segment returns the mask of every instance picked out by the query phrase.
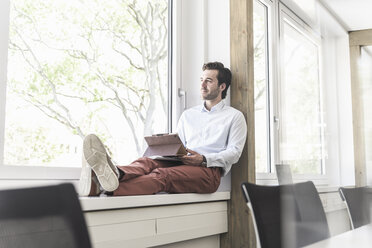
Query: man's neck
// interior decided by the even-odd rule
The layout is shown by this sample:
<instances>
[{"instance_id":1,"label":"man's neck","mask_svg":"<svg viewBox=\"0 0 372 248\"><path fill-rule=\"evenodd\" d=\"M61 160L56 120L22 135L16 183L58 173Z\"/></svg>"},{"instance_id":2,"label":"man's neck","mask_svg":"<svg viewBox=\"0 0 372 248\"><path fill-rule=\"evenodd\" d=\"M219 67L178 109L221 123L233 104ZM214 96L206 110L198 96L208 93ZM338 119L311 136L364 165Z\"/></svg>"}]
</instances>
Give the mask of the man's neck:
<instances>
[{"instance_id":1,"label":"man's neck","mask_svg":"<svg viewBox=\"0 0 372 248\"><path fill-rule=\"evenodd\" d=\"M222 99L221 98L217 98L217 99L210 100L206 100L204 104L206 109L209 111L213 108L212 107L216 105L222 101Z\"/></svg>"}]
</instances>

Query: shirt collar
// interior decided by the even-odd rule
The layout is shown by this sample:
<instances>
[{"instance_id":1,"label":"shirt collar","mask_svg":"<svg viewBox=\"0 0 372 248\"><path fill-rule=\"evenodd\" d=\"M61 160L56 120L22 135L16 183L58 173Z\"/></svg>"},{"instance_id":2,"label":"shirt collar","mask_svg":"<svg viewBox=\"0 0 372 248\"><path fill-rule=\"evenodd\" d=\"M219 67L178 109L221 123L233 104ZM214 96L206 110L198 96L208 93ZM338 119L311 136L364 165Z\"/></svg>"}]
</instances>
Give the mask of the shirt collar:
<instances>
[{"instance_id":1,"label":"shirt collar","mask_svg":"<svg viewBox=\"0 0 372 248\"><path fill-rule=\"evenodd\" d=\"M219 103L212 107L210 111L205 107L205 101L202 105L202 107L201 111L204 112L212 112L222 110L225 105L224 101L222 99Z\"/></svg>"}]
</instances>

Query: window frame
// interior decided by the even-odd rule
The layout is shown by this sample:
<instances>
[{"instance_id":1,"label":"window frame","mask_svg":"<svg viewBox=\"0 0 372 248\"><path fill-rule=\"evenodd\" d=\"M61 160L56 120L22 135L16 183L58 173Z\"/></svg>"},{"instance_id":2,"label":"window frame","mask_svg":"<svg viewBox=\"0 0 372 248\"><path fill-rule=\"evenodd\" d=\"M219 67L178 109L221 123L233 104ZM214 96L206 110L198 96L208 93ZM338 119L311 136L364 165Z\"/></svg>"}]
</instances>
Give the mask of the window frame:
<instances>
[{"instance_id":1,"label":"window frame","mask_svg":"<svg viewBox=\"0 0 372 248\"><path fill-rule=\"evenodd\" d=\"M319 90L320 118L321 128L320 126L322 149L322 163L321 174L304 174L304 175L312 177L319 179L325 176L326 167L325 158L325 153L324 151L326 143L325 144L324 129L324 124L323 126L324 120L323 112L324 104L323 98L322 75L322 69L321 46L321 36L318 34L309 26L297 16L288 8L282 4L280 4L280 26L279 31L283 30L283 26L285 21L288 25L290 25L302 34L318 48L318 66L319 64L318 72ZM279 84L281 83L282 77L279 77ZM279 36L279 40L281 41L283 37ZM278 112L280 117L282 115ZM282 45L282 42L279 43Z\"/></svg>"},{"instance_id":2,"label":"window frame","mask_svg":"<svg viewBox=\"0 0 372 248\"><path fill-rule=\"evenodd\" d=\"M274 23L274 19L275 8L273 3L269 0L253 0L257 3L265 7L267 11L265 14L267 19L266 22L267 26L266 27L267 29L265 33L266 45L267 52L266 57L267 62L266 64L265 73L267 78L266 83L266 100L267 110L266 117L269 125L267 125L267 135L266 146L268 150L267 155L266 154L268 163L266 168L267 172L265 173L255 173L258 174L264 174L271 173L276 160L275 156L276 154L274 144L275 139L274 135L275 135L274 129L273 114L275 106L272 101L273 95L274 90L271 90L275 87L273 83L275 80L274 78L276 74L274 70L273 56L275 47L272 45L276 43L273 41L274 37L273 32L275 32Z\"/></svg>"},{"instance_id":3,"label":"window frame","mask_svg":"<svg viewBox=\"0 0 372 248\"><path fill-rule=\"evenodd\" d=\"M278 19L278 3L274 0L256 0L267 7L268 11L267 16L268 20L267 21L268 25L267 29L268 45L268 52L267 56L268 60L268 68L266 69L268 78L268 85L267 83L268 91L268 97L267 101L270 114L269 117L269 123L268 128L270 128L269 133L270 141L268 145L270 146L270 164L268 164L267 173L256 173L256 181L261 184L276 184L277 180L276 174L274 169L276 161L278 161L279 148L276 141L277 137L276 125L274 119L278 110L277 100L277 96L275 92L277 92L277 85L273 82L278 82L278 77L279 73L278 68L279 64L277 63L278 57L279 48L273 44L279 44L279 40Z\"/></svg>"},{"instance_id":4,"label":"window frame","mask_svg":"<svg viewBox=\"0 0 372 248\"><path fill-rule=\"evenodd\" d=\"M0 168L2 164L4 156L3 157L4 149L4 143L5 129L5 111L6 91L7 69L8 46L9 38L9 12L10 4L10 0L4 0L0 2L0 33L5 35L2 35L2 39L0 41Z\"/></svg>"},{"instance_id":5,"label":"window frame","mask_svg":"<svg viewBox=\"0 0 372 248\"><path fill-rule=\"evenodd\" d=\"M35 166L9 165L4 165L4 154L5 122L6 96L8 50L9 36L10 12L10 0L2 0L0 3L0 34L2 34L2 38L0 41L0 180L78 180L80 176L81 167L57 167ZM167 128L169 133L172 128L172 117L174 108L172 104L173 100L172 93L173 87L172 82L172 55L173 41L172 36L173 30L173 0L168 0L168 74L168 105Z\"/></svg>"},{"instance_id":6,"label":"window frame","mask_svg":"<svg viewBox=\"0 0 372 248\"><path fill-rule=\"evenodd\" d=\"M297 8L291 10L279 0L273 0L273 3L269 0L257 0L264 4L272 4L272 11L271 15L272 19L272 26L271 43L270 45L272 54L268 55L272 65L268 68L272 72L269 79L269 82L277 82L277 84L273 83L269 83L271 113L270 118L270 126L271 130L270 135L272 137L271 146L272 153L271 167L268 173L256 173L256 181L263 184L277 184L277 179L275 171L275 164L280 163L279 142L280 135L279 131L280 119L278 124L276 120L277 116L280 116L280 94L279 92L281 80L281 70L279 69L281 64L281 56L280 52L282 44L282 32L285 19L288 19L287 23L297 29L318 47L319 81L320 120L322 124L324 123L324 100L322 78L322 56L321 52L322 42L322 38L313 25L306 23L307 18L302 11L297 11ZM294 181L297 182L310 180L319 185L327 185L328 183L327 165L325 157L325 149L327 142L325 135L324 125L321 126L322 158L322 174L293 174L292 176ZM303 19L299 16L304 16L304 19ZM276 47L272 44L278 44Z\"/></svg>"}]
</instances>

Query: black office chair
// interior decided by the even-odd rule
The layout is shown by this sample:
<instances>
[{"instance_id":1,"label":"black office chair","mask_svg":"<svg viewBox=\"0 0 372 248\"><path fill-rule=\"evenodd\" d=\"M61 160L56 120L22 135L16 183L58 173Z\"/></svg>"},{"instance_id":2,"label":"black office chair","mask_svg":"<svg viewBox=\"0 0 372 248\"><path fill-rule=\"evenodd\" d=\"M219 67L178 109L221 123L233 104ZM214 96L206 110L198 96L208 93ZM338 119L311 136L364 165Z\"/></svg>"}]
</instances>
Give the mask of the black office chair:
<instances>
[{"instance_id":1,"label":"black office chair","mask_svg":"<svg viewBox=\"0 0 372 248\"><path fill-rule=\"evenodd\" d=\"M371 197L372 189L367 187L363 187L351 188L339 187L339 191L341 198L346 204L347 209L352 229L358 228L359 227L370 223L370 217Z\"/></svg>"},{"instance_id":2,"label":"black office chair","mask_svg":"<svg viewBox=\"0 0 372 248\"><path fill-rule=\"evenodd\" d=\"M253 220L257 241L257 247L268 248L278 248L283 247L288 248L305 246L318 241L328 238L330 235L327 221L323 207L316 189L312 182L304 182L306 183L289 184L277 186L265 186L248 183L243 183L242 188L248 207L252 213Z\"/></svg>"},{"instance_id":3,"label":"black office chair","mask_svg":"<svg viewBox=\"0 0 372 248\"><path fill-rule=\"evenodd\" d=\"M0 247L14 248L90 248L91 244L79 201L74 187L70 184L63 184L54 186L7 190L0 191Z\"/></svg>"}]
</instances>

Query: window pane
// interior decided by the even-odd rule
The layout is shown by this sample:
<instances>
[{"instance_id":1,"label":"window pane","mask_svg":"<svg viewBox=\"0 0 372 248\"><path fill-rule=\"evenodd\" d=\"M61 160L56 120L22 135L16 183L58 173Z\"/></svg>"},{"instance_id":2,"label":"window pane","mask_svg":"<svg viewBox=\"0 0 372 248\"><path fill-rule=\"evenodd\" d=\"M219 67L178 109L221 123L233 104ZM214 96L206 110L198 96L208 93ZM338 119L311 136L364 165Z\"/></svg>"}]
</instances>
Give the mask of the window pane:
<instances>
[{"instance_id":1,"label":"window pane","mask_svg":"<svg viewBox=\"0 0 372 248\"><path fill-rule=\"evenodd\" d=\"M256 167L256 172L262 173L269 172L269 161L268 157L269 151L268 131L269 121L269 114L267 102L267 96L268 92L267 88L268 82L267 73L268 69L267 52L267 11L267 7L256 1L254 1L254 13L253 17L254 39L254 75L255 109L255 145L256 159L255 163Z\"/></svg>"},{"instance_id":2,"label":"window pane","mask_svg":"<svg viewBox=\"0 0 372 248\"><path fill-rule=\"evenodd\" d=\"M12 165L80 166L82 138L89 133L97 133L108 146L109 152L118 163L127 163L141 155L144 147L143 136L158 132L167 132L167 108L168 104L167 61L167 0L146 0L140 1L118 0L83 0L77 1L55 0L11 0L9 48L4 163Z\"/></svg>"},{"instance_id":3,"label":"window pane","mask_svg":"<svg viewBox=\"0 0 372 248\"><path fill-rule=\"evenodd\" d=\"M281 69L282 67L281 95L280 99L281 117L280 158L283 163L291 164L293 173L322 173L322 133L321 118L320 91L318 55L318 46L286 21L283 22L283 39Z\"/></svg>"}]
</instances>

